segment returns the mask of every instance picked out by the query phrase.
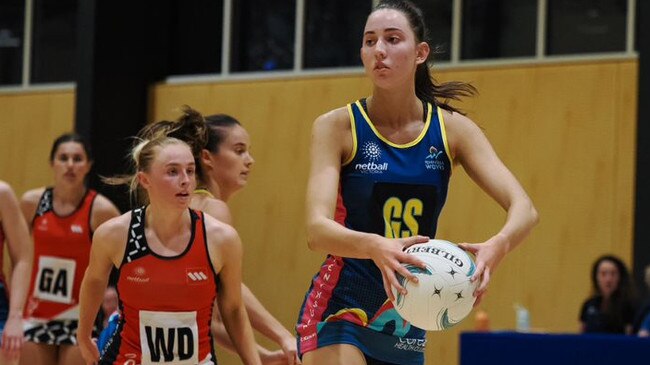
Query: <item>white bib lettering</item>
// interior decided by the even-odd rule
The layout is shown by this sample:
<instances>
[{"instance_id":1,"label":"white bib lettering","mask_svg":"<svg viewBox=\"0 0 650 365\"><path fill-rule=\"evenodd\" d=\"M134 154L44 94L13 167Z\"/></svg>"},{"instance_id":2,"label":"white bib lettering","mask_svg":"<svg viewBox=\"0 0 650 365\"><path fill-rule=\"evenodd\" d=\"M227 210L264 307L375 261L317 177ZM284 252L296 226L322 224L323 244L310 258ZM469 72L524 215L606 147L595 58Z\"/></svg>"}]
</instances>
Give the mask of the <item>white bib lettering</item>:
<instances>
[{"instance_id":1,"label":"white bib lettering","mask_svg":"<svg viewBox=\"0 0 650 365\"><path fill-rule=\"evenodd\" d=\"M72 295L76 264L75 260L46 256L39 257L36 281L33 295L42 300L68 304L72 303Z\"/></svg>"},{"instance_id":2,"label":"white bib lettering","mask_svg":"<svg viewBox=\"0 0 650 365\"><path fill-rule=\"evenodd\" d=\"M186 365L197 364L199 359L198 348L198 327L196 317L196 312L172 312L146 311L139 311L140 329L140 337L142 352L141 365L148 365L163 364Z\"/></svg>"}]
</instances>

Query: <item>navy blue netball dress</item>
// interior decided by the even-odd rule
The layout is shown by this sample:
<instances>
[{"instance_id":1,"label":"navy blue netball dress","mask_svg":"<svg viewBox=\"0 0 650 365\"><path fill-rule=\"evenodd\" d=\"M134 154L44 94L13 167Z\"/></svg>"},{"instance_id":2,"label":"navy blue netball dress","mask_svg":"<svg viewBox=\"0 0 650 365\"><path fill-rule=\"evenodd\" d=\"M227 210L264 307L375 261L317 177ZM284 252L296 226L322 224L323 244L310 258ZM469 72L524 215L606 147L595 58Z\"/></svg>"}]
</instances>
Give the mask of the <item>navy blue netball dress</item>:
<instances>
[{"instance_id":1,"label":"navy blue netball dress","mask_svg":"<svg viewBox=\"0 0 650 365\"><path fill-rule=\"evenodd\" d=\"M353 141L353 150L350 158L342 165L336 217L337 222L353 230L378 234L388 238L402 238L417 235L435 237L438 218L446 199L452 163L441 109L424 102L424 127L417 139L405 144L396 144L383 137L377 130L368 116L364 98L348 105ZM380 271L372 260L347 258L329 255L314 278L302 306L297 325L299 349L302 354L321 347L336 344L350 344L356 346L368 356L385 362L418 365L424 363L425 331L401 319L386 296Z\"/></svg>"}]
</instances>

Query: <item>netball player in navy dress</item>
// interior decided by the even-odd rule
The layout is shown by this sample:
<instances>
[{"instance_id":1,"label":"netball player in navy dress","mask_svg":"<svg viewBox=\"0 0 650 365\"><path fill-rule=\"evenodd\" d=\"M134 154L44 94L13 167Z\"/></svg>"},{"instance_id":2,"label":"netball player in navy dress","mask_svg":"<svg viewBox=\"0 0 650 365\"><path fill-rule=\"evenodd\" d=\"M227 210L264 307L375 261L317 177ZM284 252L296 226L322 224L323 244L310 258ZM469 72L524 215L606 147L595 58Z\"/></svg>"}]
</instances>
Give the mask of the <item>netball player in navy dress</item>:
<instances>
[{"instance_id":1,"label":"netball player in navy dress","mask_svg":"<svg viewBox=\"0 0 650 365\"><path fill-rule=\"evenodd\" d=\"M400 263L423 264L403 252L404 248L435 236L438 217L445 201L452 166L460 164L482 189L507 211L507 219L501 230L481 244L463 244L462 247L476 255L477 270L472 279L481 281L474 295L480 297L486 289L491 275L505 255L521 242L537 221L537 212L525 191L497 156L483 133L472 121L444 102L448 99L473 94L472 86L457 82L435 85L430 78L427 63L430 49L424 38L426 33L421 11L407 1L386 1L380 3L368 17L364 32L361 56L366 73L373 83L373 95L318 117L313 125L310 175L307 194L308 242L310 249L329 254L306 294L297 325L298 343L304 364L424 364L425 332L400 319L389 300L392 295L391 286L404 293L395 273L415 279Z\"/></svg>"}]
</instances>

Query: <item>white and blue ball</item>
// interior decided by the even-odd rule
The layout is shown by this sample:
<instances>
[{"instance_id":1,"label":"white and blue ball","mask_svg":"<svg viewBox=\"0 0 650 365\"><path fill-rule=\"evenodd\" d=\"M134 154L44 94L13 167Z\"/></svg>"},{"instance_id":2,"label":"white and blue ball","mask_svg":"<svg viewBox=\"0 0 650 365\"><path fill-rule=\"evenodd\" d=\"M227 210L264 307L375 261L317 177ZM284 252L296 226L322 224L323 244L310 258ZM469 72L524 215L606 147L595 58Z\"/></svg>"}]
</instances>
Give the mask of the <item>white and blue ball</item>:
<instances>
[{"instance_id":1,"label":"white and blue ball","mask_svg":"<svg viewBox=\"0 0 650 365\"><path fill-rule=\"evenodd\" d=\"M476 265L468 253L449 241L434 239L426 243L418 244L409 247L404 251L415 256L426 264L426 269L407 264L402 264L419 279L417 283L398 274L398 279L408 292L405 296L392 289L395 297L393 304L400 316L415 326L426 330L435 331L447 329L462 321L471 311L476 298L472 295L480 281L470 282L470 278L476 270Z\"/></svg>"}]
</instances>

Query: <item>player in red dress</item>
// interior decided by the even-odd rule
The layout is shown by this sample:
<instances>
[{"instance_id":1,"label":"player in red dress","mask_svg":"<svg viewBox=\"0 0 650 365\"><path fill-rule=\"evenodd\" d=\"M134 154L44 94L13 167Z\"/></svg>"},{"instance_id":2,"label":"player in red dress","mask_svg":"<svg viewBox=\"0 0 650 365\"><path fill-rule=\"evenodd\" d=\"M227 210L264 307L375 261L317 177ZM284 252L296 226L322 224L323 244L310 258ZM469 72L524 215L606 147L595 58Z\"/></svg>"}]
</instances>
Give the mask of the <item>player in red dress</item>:
<instances>
[{"instance_id":1,"label":"player in red dress","mask_svg":"<svg viewBox=\"0 0 650 365\"><path fill-rule=\"evenodd\" d=\"M109 221L98 229L93 240L90 263L82 284L79 341L86 364L194 364L216 364L210 326L218 283L219 307L227 330L244 364L261 364L252 332L241 297L241 263L242 249L238 235L233 228L199 212L189 209L192 191L196 188L194 159L188 145L178 139L162 137L143 141L134 148L133 158L137 171L130 186L138 186L145 190L150 203ZM117 285L121 318L117 329L100 360L98 350L91 337L93 319L100 305L112 266L118 267L119 275Z\"/></svg>"},{"instance_id":2,"label":"player in red dress","mask_svg":"<svg viewBox=\"0 0 650 365\"><path fill-rule=\"evenodd\" d=\"M87 266L93 232L102 222L119 215L119 211L107 198L88 188L85 182L92 165L90 146L81 136L70 133L61 135L54 141L50 155L50 162L54 175L54 186L34 189L23 194L21 205L26 220L30 223L34 242L34 256L29 300L25 306L25 343L21 355L21 364L68 365L83 364L76 337L79 312L79 290L82 278Z\"/></svg>"}]
</instances>

